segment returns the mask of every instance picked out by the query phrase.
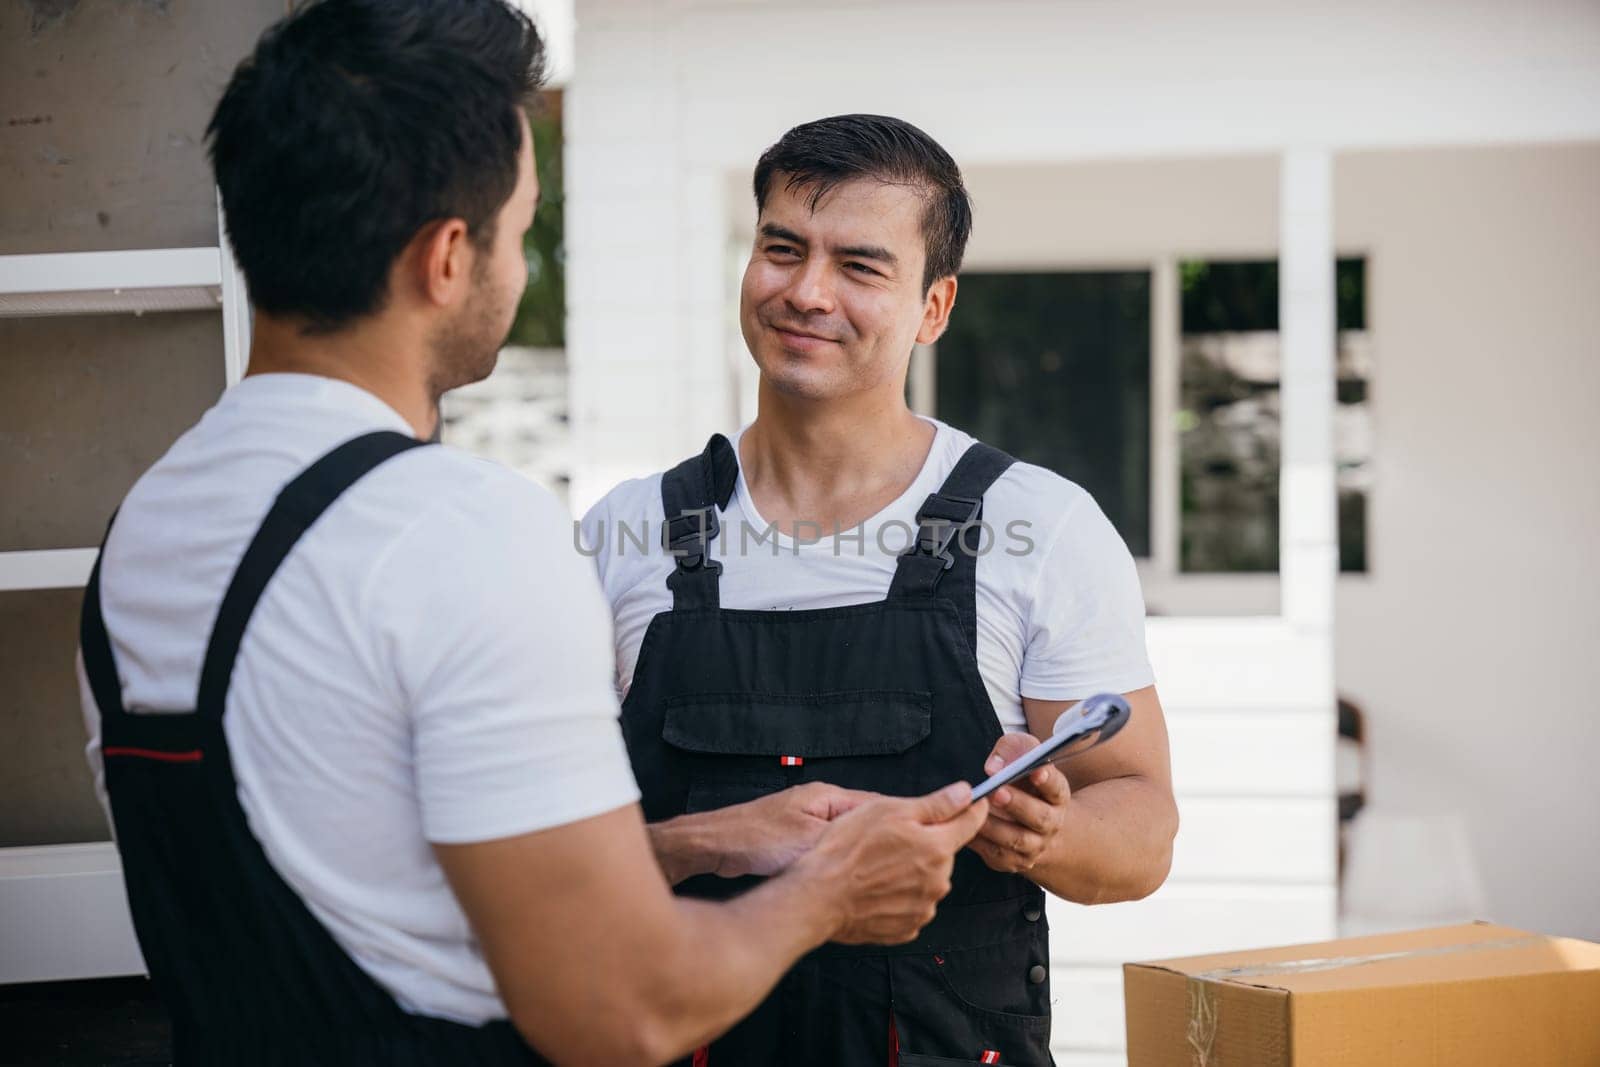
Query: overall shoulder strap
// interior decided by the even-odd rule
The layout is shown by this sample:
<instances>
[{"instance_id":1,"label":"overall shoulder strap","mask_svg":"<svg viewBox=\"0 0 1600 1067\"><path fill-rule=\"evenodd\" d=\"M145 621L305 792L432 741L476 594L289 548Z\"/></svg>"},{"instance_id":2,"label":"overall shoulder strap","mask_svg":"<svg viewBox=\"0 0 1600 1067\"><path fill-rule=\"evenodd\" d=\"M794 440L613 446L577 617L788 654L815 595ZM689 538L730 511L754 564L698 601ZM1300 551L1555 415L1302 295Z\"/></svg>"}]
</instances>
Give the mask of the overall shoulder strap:
<instances>
[{"instance_id":1,"label":"overall shoulder strap","mask_svg":"<svg viewBox=\"0 0 1600 1067\"><path fill-rule=\"evenodd\" d=\"M733 493L738 471L738 458L727 438L720 434L712 435L703 452L680 463L663 475L661 489L665 520L662 531L663 546L676 560L667 584L673 595L673 610L719 607L718 582L722 565L711 557L711 545L720 534L719 510L726 509Z\"/></svg>"},{"instance_id":2,"label":"overall shoulder strap","mask_svg":"<svg viewBox=\"0 0 1600 1067\"><path fill-rule=\"evenodd\" d=\"M378 430L347 441L319 459L282 489L242 557L219 608L202 667L196 709L201 716L221 720L234 665L247 624L267 584L299 539L346 489L371 470L396 455L427 443L398 432Z\"/></svg>"},{"instance_id":3,"label":"overall shoulder strap","mask_svg":"<svg viewBox=\"0 0 1600 1067\"><path fill-rule=\"evenodd\" d=\"M121 683L103 618L100 591L101 560L115 517L114 513L102 543L85 590L84 600L80 614L80 646L86 677L103 720L119 717L125 713L121 692Z\"/></svg>"},{"instance_id":4,"label":"overall shoulder strap","mask_svg":"<svg viewBox=\"0 0 1600 1067\"><path fill-rule=\"evenodd\" d=\"M889 597L925 597L937 595L953 601L959 611L970 646L976 649L976 559L983 549L981 525L983 497L992 484L1016 461L1010 455L981 442L974 442L958 461L938 491L928 496L917 512L918 531L914 545L899 558Z\"/></svg>"}]
</instances>

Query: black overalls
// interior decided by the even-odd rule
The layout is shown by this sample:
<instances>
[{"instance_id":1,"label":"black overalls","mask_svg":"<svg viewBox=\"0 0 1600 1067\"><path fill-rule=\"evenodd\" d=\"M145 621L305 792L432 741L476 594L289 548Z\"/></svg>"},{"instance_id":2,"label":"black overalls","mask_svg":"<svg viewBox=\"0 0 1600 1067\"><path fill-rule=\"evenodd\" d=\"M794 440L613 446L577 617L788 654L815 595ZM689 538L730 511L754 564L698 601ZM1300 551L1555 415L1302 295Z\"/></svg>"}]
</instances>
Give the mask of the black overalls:
<instances>
[{"instance_id":1,"label":"black overalls","mask_svg":"<svg viewBox=\"0 0 1600 1067\"><path fill-rule=\"evenodd\" d=\"M704 452L666 473L661 486L675 568L667 580L674 608L651 619L622 712L624 730L647 821L724 807L812 780L899 796L924 794L957 780L982 781L984 763L1002 730L977 671L975 581L983 493L1014 460L990 447L975 443L918 513L918 546L900 558L887 600L854 606L811 610L727 610L718 605L719 562L708 551L734 487L738 459L725 437L715 436ZM826 945L803 958L753 1014L693 1059L698 1067L882 1067L999 1063L1029 1067L1051 1064L1047 934L1042 890L1021 876L994 872L968 849L957 855L951 892L916 942L897 947ZM678 891L701 897L728 897L757 881L703 876L684 881Z\"/></svg>"},{"instance_id":2,"label":"black overalls","mask_svg":"<svg viewBox=\"0 0 1600 1067\"><path fill-rule=\"evenodd\" d=\"M101 717L105 779L134 925L151 976L172 1017L175 1065L510 1065L543 1064L505 1020L478 1027L408 1013L345 953L269 863L240 806L223 725L226 696L236 655L257 600L297 540L350 485L381 462L422 442L394 432L377 432L350 440L316 462L282 490L245 553L221 604L203 664L194 713L130 715L123 707L120 682L101 614L98 561L87 588L80 633L84 665Z\"/></svg>"}]
</instances>

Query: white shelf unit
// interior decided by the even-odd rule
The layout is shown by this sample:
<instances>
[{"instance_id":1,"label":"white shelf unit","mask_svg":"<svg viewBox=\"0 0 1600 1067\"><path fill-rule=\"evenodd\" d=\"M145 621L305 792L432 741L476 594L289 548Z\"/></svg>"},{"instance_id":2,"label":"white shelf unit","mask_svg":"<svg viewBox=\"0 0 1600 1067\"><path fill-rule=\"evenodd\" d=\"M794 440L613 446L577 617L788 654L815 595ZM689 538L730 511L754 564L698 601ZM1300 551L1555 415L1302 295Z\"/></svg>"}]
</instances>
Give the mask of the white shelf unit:
<instances>
[{"instance_id":1,"label":"white shelf unit","mask_svg":"<svg viewBox=\"0 0 1600 1067\"><path fill-rule=\"evenodd\" d=\"M0 984L94 978L145 973L125 898L118 853L110 841L0 849ZM222 314L224 376L230 387L242 376L248 347L250 316L243 283L226 240L218 201L218 244L208 247L14 255L0 257L0 318L153 313L206 310ZM0 552L0 592L76 588L86 585L98 549L81 548Z\"/></svg>"},{"instance_id":2,"label":"white shelf unit","mask_svg":"<svg viewBox=\"0 0 1600 1067\"><path fill-rule=\"evenodd\" d=\"M69 549L0 552L0 592L11 591L82 587L86 585L96 556L96 549Z\"/></svg>"},{"instance_id":3,"label":"white shelf unit","mask_svg":"<svg viewBox=\"0 0 1600 1067\"><path fill-rule=\"evenodd\" d=\"M109 977L146 973L135 935L124 889L118 853L111 842L0 849L0 984Z\"/></svg>"},{"instance_id":4,"label":"white shelf unit","mask_svg":"<svg viewBox=\"0 0 1600 1067\"><path fill-rule=\"evenodd\" d=\"M222 304L222 250L209 247L0 256L0 317L27 317L131 312L136 315L148 312L219 309Z\"/></svg>"}]
</instances>

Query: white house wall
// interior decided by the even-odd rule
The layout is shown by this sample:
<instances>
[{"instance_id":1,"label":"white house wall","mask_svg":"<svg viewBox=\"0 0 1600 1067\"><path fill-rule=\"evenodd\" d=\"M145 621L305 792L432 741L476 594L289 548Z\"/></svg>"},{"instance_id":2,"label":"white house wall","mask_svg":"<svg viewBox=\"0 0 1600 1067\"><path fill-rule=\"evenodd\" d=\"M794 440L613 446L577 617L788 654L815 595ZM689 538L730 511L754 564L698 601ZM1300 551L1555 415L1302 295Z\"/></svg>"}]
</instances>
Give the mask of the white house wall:
<instances>
[{"instance_id":1,"label":"white house wall","mask_svg":"<svg viewBox=\"0 0 1600 1067\"><path fill-rule=\"evenodd\" d=\"M1460 814L1487 892L1490 918L1515 926L1600 940L1600 716L1593 708L1600 682L1600 474L1600 144L1349 154L1336 165L1336 213L1341 241L1368 250L1369 321L1376 354L1371 396L1376 440L1375 480L1369 500L1369 576L1344 578L1337 594L1338 687L1367 709L1373 812Z\"/></svg>"}]
</instances>

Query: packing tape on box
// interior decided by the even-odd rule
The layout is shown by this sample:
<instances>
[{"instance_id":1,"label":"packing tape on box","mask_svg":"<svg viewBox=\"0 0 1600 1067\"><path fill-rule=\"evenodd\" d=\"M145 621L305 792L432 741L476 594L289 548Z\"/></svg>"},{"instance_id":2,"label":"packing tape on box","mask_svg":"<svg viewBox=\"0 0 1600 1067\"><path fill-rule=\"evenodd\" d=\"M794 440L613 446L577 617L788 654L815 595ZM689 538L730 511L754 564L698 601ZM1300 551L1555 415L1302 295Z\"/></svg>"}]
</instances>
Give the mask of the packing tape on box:
<instances>
[{"instance_id":1,"label":"packing tape on box","mask_svg":"<svg viewBox=\"0 0 1600 1067\"><path fill-rule=\"evenodd\" d=\"M1219 1006L1214 983L1239 979L1315 972L1396 960L1474 952L1525 948L1543 943L1545 939L1537 936L1524 937L1352 956L1313 957L1302 959L1214 969L1186 977L1189 1013L1186 1035L1192 1054L1192 1067L1212 1067L1213 1048L1218 1028Z\"/></svg>"}]
</instances>

